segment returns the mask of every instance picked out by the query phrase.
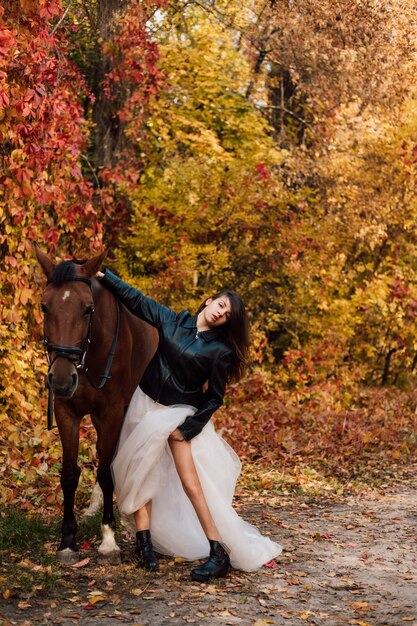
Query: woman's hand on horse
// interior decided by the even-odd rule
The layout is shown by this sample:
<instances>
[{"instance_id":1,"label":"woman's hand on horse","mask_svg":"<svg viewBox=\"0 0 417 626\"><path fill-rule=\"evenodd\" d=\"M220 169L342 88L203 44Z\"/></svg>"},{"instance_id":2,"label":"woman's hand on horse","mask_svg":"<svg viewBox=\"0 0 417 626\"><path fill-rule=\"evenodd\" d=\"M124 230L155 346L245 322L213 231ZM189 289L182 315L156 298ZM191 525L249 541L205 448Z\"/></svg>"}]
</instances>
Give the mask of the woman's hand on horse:
<instances>
[{"instance_id":1,"label":"woman's hand on horse","mask_svg":"<svg viewBox=\"0 0 417 626\"><path fill-rule=\"evenodd\" d=\"M104 273L102 271L98 271L95 275L96 278L98 279L102 279L104 277Z\"/></svg>"},{"instance_id":2,"label":"woman's hand on horse","mask_svg":"<svg viewBox=\"0 0 417 626\"><path fill-rule=\"evenodd\" d=\"M184 438L182 434L179 430L178 428L172 432L170 436L170 439L176 441L184 441Z\"/></svg>"}]
</instances>

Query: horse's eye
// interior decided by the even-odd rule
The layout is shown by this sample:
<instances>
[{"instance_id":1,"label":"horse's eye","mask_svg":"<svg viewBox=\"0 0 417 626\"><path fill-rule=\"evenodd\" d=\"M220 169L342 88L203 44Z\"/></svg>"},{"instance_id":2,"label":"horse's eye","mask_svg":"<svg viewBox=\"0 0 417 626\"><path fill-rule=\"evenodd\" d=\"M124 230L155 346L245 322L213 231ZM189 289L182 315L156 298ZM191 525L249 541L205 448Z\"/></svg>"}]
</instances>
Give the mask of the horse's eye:
<instances>
[{"instance_id":1,"label":"horse's eye","mask_svg":"<svg viewBox=\"0 0 417 626\"><path fill-rule=\"evenodd\" d=\"M86 307L85 311L85 315L89 315L93 313L94 313L94 305L90 305Z\"/></svg>"},{"instance_id":2,"label":"horse's eye","mask_svg":"<svg viewBox=\"0 0 417 626\"><path fill-rule=\"evenodd\" d=\"M41 303L41 309L44 314L47 314L48 313L48 309L46 305L43 303Z\"/></svg>"}]
</instances>

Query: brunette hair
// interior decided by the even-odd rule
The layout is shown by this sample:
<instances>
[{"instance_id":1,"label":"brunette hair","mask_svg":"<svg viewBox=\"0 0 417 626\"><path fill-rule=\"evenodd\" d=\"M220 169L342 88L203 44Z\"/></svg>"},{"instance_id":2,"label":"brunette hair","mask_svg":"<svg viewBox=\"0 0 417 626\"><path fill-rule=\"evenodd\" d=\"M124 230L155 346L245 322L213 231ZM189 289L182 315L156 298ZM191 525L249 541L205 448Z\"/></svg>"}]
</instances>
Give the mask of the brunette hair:
<instances>
[{"instance_id":1,"label":"brunette hair","mask_svg":"<svg viewBox=\"0 0 417 626\"><path fill-rule=\"evenodd\" d=\"M205 307L208 299L216 300L225 295L229 299L231 307L231 314L228 321L218 328L224 335L233 352L231 367L228 376L228 382L238 382L242 377L246 368L249 346L249 323L244 303L240 296L235 292L227 289L206 298L197 311L197 316Z\"/></svg>"}]
</instances>

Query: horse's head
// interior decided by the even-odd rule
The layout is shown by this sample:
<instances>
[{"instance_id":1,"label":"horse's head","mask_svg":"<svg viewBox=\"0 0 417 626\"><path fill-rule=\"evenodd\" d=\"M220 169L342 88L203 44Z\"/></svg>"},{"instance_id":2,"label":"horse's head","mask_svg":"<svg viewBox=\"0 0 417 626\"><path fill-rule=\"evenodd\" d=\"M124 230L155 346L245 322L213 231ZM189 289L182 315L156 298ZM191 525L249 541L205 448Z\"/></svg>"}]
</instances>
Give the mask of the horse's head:
<instances>
[{"instance_id":1,"label":"horse's head","mask_svg":"<svg viewBox=\"0 0 417 626\"><path fill-rule=\"evenodd\" d=\"M69 398L75 393L78 383L78 375L77 368L82 367L90 338L92 316L94 312L94 305L91 287L91 279L100 268L106 255L106 251L82 263L70 261L64 261L55 265L50 258L36 246L36 256L47 278L48 283L43 295L41 305L44 315L44 335L45 347L49 356L48 383L55 396Z\"/></svg>"}]
</instances>

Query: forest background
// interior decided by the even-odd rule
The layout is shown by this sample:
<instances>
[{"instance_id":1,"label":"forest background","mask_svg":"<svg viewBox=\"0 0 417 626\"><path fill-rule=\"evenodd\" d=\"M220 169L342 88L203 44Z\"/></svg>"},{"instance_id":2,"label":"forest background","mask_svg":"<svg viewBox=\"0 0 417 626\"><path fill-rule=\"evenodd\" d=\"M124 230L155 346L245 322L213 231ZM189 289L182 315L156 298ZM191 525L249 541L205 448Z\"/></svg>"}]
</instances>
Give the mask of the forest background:
<instances>
[{"instance_id":1,"label":"forest background","mask_svg":"<svg viewBox=\"0 0 417 626\"><path fill-rule=\"evenodd\" d=\"M413 0L142 0L4 0L0 9L0 277L1 281L0 412L0 504L56 512L61 496L58 488L61 451L57 431L47 432L45 376L40 299L45 281L32 255L34 241L55 258L85 258L108 246L111 267L129 282L175 310L195 310L203 297L227 285L238 290L247 303L252 325L251 363L244 381L230 387L225 405L215 416L216 425L252 469L253 487L266 491L275 485L350 490L367 481L384 481L408 464L417 451L415 372L417 364L417 116L416 71L417 15ZM92 428L84 421L80 453L86 494L94 479L95 452Z\"/></svg>"}]
</instances>

